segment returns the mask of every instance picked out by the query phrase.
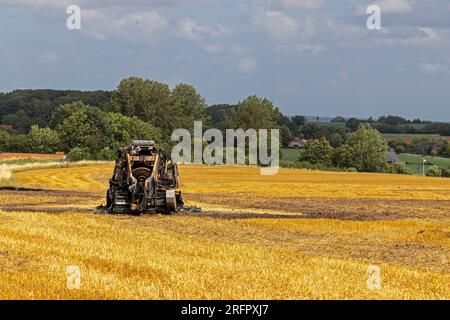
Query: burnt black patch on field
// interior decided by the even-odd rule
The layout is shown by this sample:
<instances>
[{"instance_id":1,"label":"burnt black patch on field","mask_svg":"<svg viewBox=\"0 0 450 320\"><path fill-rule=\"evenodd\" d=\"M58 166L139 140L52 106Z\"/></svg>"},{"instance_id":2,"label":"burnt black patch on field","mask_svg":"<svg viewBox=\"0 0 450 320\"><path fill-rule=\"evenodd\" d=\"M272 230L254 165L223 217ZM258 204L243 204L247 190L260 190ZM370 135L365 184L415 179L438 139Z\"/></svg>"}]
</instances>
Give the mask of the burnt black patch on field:
<instances>
[{"instance_id":1,"label":"burnt black patch on field","mask_svg":"<svg viewBox=\"0 0 450 320\"><path fill-rule=\"evenodd\" d=\"M92 201L98 201L101 195L93 193L79 191L61 190L51 190L32 188L0 187L0 211L9 212L32 212L53 213L76 212L86 213L93 211L85 206Z\"/></svg>"},{"instance_id":2,"label":"burnt black patch on field","mask_svg":"<svg viewBox=\"0 0 450 320\"><path fill-rule=\"evenodd\" d=\"M92 199L97 199L100 195L97 193L88 192L80 191L63 190L51 189L30 188L16 187L0 187L0 191L4 194L8 194L15 195L13 194L22 195L38 196L40 195L45 196L68 197L80 197Z\"/></svg>"},{"instance_id":3,"label":"burnt black patch on field","mask_svg":"<svg viewBox=\"0 0 450 320\"><path fill-rule=\"evenodd\" d=\"M284 197L268 199L267 197L260 197L256 196L248 197L244 195L222 195L219 197L203 194L192 194L185 197L201 203L222 206L233 210L232 203L238 204L239 209L249 209L266 210L284 212L288 213L284 217L331 219L372 221L379 220L413 219L419 218L450 220L450 200L393 199L371 198L319 198L297 197ZM233 215L247 215L244 213L230 214ZM216 216L220 218L221 214Z\"/></svg>"}]
</instances>

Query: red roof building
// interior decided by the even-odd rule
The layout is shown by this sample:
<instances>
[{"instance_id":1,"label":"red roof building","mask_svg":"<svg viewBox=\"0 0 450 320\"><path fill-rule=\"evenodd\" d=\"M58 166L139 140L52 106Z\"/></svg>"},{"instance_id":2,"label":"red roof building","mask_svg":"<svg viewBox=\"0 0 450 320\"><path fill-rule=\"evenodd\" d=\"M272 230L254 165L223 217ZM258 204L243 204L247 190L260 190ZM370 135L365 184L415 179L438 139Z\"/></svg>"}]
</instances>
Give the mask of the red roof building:
<instances>
[{"instance_id":1,"label":"red roof building","mask_svg":"<svg viewBox=\"0 0 450 320\"><path fill-rule=\"evenodd\" d=\"M13 129L13 125L6 124L2 124L1 126L0 124L0 128L7 130L11 130Z\"/></svg>"}]
</instances>

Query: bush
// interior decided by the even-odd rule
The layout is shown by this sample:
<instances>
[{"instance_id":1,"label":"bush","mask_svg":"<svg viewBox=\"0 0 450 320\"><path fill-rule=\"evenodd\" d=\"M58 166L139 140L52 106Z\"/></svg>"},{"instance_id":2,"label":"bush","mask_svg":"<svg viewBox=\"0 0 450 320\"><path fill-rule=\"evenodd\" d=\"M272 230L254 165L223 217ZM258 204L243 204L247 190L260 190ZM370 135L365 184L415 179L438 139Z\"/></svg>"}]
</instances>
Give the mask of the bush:
<instances>
[{"instance_id":1,"label":"bush","mask_svg":"<svg viewBox=\"0 0 450 320\"><path fill-rule=\"evenodd\" d=\"M329 167L332 165L333 149L325 138L320 139L314 139L310 140L304 148L304 152L301 155L299 161L309 162L311 164L320 166Z\"/></svg>"},{"instance_id":2,"label":"bush","mask_svg":"<svg viewBox=\"0 0 450 320\"><path fill-rule=\"evenodd\" d=\"M382 172L386 173L395 174L410 174L410 173L407 167L402 163L386 163L382 171Z\"/></svg>"},{"instance_id":3,"label":"bush","mask_svg":"<svg viewBox=\"0 0 450 320\"><path fill-rule=\"evenodd\" d=\"M73 148L67 155L67 159L70 161L77 162L77 161L86 160L90 158L90 155L87 149L83 148L75 147L77 148Z\"/></svg>"},{"instance_id":4,"label":"bush","mask_svg":"<svg viewBox=\"0 0 450 320\"><path fill-rule=\"evenodd\" d=\"M443 169L442 172L442 177L446 178L450 178L450 169Z\"/></svg>"},{"instance_id":5,"label":"bush","mask_svg":"<svg viewBox=\"0 0 450 320\"><path fill-rule=\"evenodd\" d=\"M106 147L101 150L100 150L96 156L96 160L114 160L116 157L116 152L110 148L108 147Z\"/></svg>"},{"instance_id":6,"label":"bush","mask_svg":"<svg viewBox=\"0 0 450 320\"><path fill-rule=\"evenodd\" d=\"M52 153L58 150L60 142L57 132L47 127L42 128L37 125L32 125L30 131L27 136L27 141L28 145L32 152L39 153Z\"/></svg>"},{"instance_id":7,"label":"bush","mask_svg":"<svg viewBox=\"0 0 450 320\"><path fill-rule=\"evenodd\" d=\"M435 166L431 166L429 170L427 171L426 175L430 177L441 177L443 174L442 169L434 165Z\"/></svg>"},{"instance_id":8,"label":"bush","mask_svg":"<svg viewBox=\"0 0 450 320\"><path fill-rule=\"evenodd\" d=\"M357 131L350 134L347 140L348 149L344 153L348 158L346 162L351 162L346 165L348 167L355 167L361 172L378 172L382 170L386 162L388 146L383 136L369 124L361 126Z\"/></svg>"}]
</instances>

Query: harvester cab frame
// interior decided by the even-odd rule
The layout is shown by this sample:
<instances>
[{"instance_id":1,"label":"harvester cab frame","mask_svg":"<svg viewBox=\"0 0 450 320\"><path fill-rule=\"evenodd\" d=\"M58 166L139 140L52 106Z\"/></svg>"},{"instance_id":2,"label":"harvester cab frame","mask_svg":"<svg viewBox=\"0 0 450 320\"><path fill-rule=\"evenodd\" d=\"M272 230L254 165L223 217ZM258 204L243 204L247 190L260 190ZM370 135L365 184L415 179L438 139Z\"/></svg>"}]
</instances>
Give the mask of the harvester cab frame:
<instances>
[{"instance_id":1,"label":"harvester cab frame","mask_svg":"<svg viewBox=\"0 0 450 320\"><path fill-rule=\"evenodd\" d=\"M177 190L181 185L177 166L170 158L164 149L160 147L152 140L134 140L130 146L124 148L120 148L118 152L113 175L110 181L110 187L107 193L107 210L111 213L130 213L134 214L153 213L168 213L177 212L183 205L181 191Z\"/></svg>"}]
</instances>

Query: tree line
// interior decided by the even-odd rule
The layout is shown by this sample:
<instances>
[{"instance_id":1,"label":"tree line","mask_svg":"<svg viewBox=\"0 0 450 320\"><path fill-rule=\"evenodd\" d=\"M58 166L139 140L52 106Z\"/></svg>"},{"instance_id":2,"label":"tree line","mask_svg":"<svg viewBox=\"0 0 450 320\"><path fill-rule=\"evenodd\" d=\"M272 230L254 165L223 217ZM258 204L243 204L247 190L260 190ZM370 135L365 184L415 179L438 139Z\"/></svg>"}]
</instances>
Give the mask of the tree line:
<instances>
[{"instance_id":1,"label":"tree line","mask_svg":"<svg viewBox=\"0 0 450 320\"><path fill-rule=\"evenodd\" d=\"M48 153L63 151L73 160L86 159L112 159L117 148L135 139L144 139L153 138L166 148L170 148L173 143L170 139L172 131L177 128L184 128L192 132L195 121L203 121L203 129L216 128L224 130L228 128L255 129L280 129L281 145L287 146L296 135L309 140L304 155L297 164L364 171L401 171L403 168L386 168L386 154L388 146L369 118L366 122L353 118L345 119L345 128L321 126L315 123L307 122L303 115L285 116L273 102L266 98L250 96L234 105L216 105L208 107L205 100L193 85L182 83L172 89L166 84L137 77L132 77L122 80L113 92L95 91L90 92L46 90L19 90L6 94L0 94L0 115L2 123L13 124L14 130L0 130L0 151ZM404 120L392 116L377 119L392 124L396 121L403 126ZM343 120L338 117L333 121ZM367 160L369 154L374 156Z\"/></svg>"}]
</instances>

